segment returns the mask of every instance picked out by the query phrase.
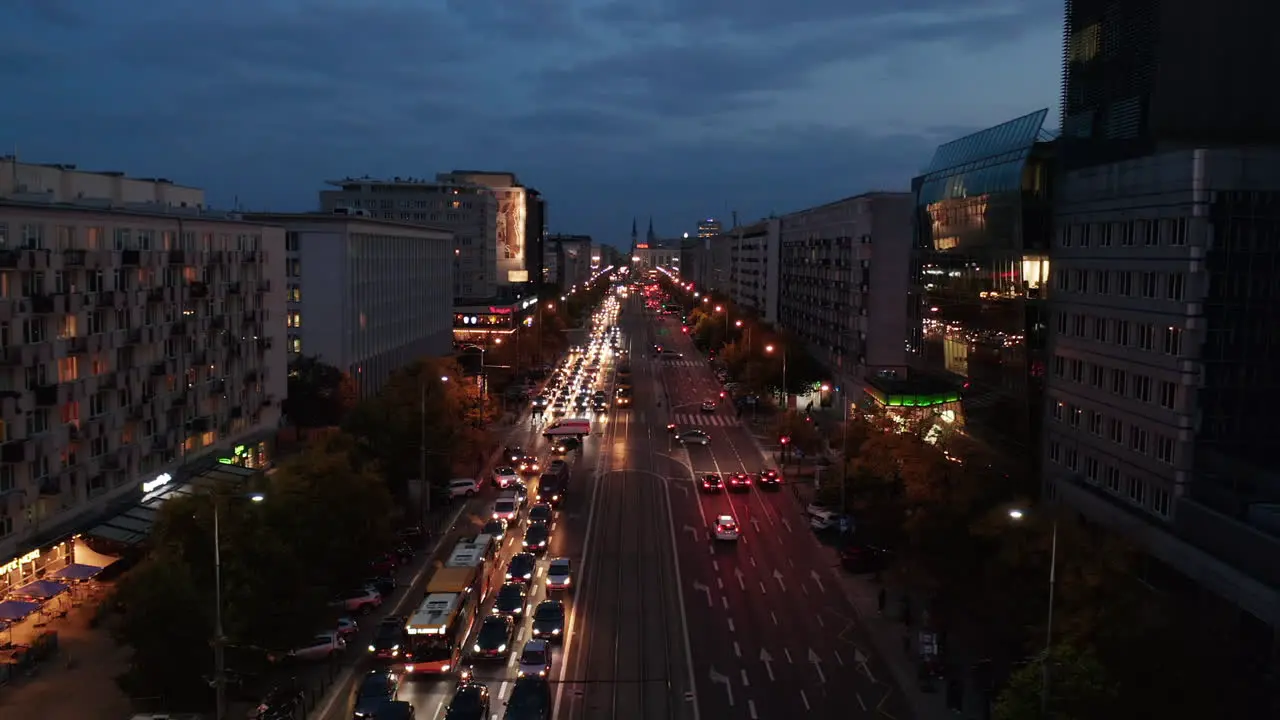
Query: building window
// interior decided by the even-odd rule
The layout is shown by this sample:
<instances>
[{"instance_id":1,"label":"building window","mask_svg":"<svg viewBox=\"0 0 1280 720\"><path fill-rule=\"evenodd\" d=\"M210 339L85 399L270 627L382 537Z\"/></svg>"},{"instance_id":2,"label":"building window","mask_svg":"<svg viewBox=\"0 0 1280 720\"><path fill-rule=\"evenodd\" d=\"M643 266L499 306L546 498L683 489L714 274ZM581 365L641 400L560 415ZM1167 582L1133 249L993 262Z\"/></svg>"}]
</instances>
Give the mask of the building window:
<instances>
[{"instance_id":1,"label":"building window","mask_svg":"<svg viewBox=\"0 0 1280 720\"><path fill-rule=\"evenodd\" d=\"M1111 373L1112 377L1111 392L1117 395L1125 395L1127 389L1128 377L1126 371L1119 369L1112 369Z\"/></svg>"},{"instance_id":2,"label":"building window","mask_svg":"<svg viewBox=\"0 0 1280 720\"><path fill-rule=\"evenodd\" d=\"M1053 420L1060 422L1062 421L1064 412L1064 404L1061 402L1055 402L1052 406L1051 412Z\"/></svg>"},{"instance_id":3,"label":"building window","mask_svg":"<svg viewBox=\"0 0 1280 720\"><path fill-rule=\"evenodd\" d=\"M1064 460L1063 466L1073 472L1078 471L1078 453L1076 449L1072 448L1067 448L1063 454Z\"/></svg>"},{"instance_id":4,"label":"building window","mask_svg":"<svg viewBox=\"0 0 1280 720\"><path fill-rule=\"evenodd\" d=\"M1081 408L1074 406L1070 406L1069 424L1073 429L1077 429L1080 427L1083 411Z\"/></svg>"},{"instance_id":5,"label":"building window","mask_svg":"<svg viewBox=\"0 0 1280 720\"><path fill-rule=\"evenodd\" d=\"M1103 414L1097 411L1090 411L1089 420L1089 430L1093 435L1101 437L1103 433Z\"/></svg>"},{"instance_id":6,"label":"building window","mask_svg":"<svg viewBox=\"0 0 1280 720\"><path fill-rule=\"evenodd\" d=\"M1173 464L1175 453L1175 441L1170 437L1157 433L1155 445L1155 455L1158 460L1167 464Z\"/></svg>"},{"instance_id":7,"label":"building window","mask_svg":"<svg viewBox=\"0 0 1280 720\"><path fill-rule=\"evenodd\" d=\"M1170 273L1167 278L1166 289L1167 299L1175 301L1180 301L1183 299L1185 290L1185 275L1182 273Z\"/></svg>"},{"instance_id":8,"label":"building window","mask_svg":"<svg viewBox=\"0 0 1280 720\"><path fill-rule=\"evenodd\" d=\"M1136 333L1137 347L1142 350L1150 351L1155 348L1156 329L1154 325L1143 323L1136 326Z\"/></svg>"},{"instance_id":9,"label":"building window","mask_svg":"<svg viewBox=\"0 0 1280 720\"><path fill-rule=\"evenodd\" d=\"M1118 444L1123 443L1124 435L1124 426L1123 422L1117 419L1112 419L1108 421L1108 436L1111 441Z\"/></svg>"},{"instance_id":10,"label":"building window","mask_svg":"<svg viewBox=\"0 0 1280 720\"><path fill-rule=\"evenodd\" d=\"M301 328L301 314L297 311L292 311L287 314L287 327L292 328Z\"/></svg>"},{"instance_id":11,"label":"building window","mask_svg":"<svg viewBox=\"0 0 1280 720\"><path fill-rule=\"evenodd\" d=\"M1129 434L1129 446L1131 451L1141 454L1147 454L1148 448L1148 434L1146 430L1136 426L1131 426Z\"/></svg>"},{"instance_id":12,"label":"building window","mask_svg":"<svg viewBox=\"0 0 1280 720\"><path fill-rule=\"evenodd\" d=\"M1060 456L1060 445L1058 441L1054 440L1049 442L1048 451L1048 457L1051 462L1058 463Z\"/></svg>"},{"instance_id":13,"label":"building window","mask_svg":"<svg viewBox=\"0 0 1280 720\"><path fill-rule=\"evenodd\" d=\"M1177 396L1177 384L1167 381L1160 381L1159 386L1159 394L1158 398L1160 406L1169 409L1174 409L1176 404Z\"/></svg>"},{"instance_id":14,"label":"building window","mask_svg":"<svg viewBox=\"0 0 1280 720\"><path fill-rule=\"evenodd\" d=\"M1162 488L1154 488L1152 492L1151 508L1154 513L1161 517L1168 517L1170 509L1170 495L1168 491Z\"/></svg>"},{"instance_id":15,"label":"building window","mask_svg":"<svg viewBox=\"0 0 1280 720\"><path fill-rule=\"evenodd\" d=\"M1140 286L1141 296L1148 299L1153 299L1158 296L1159 274L1152 272L1143 272L1141 276Z\"/></svg>"},{"instance_id":16,"label":"building window","mask_svg":"<svg viewBox=\"0 0 1280 720\"><path fill-rule=\"evenodd\" d=\"M1112 342L1117 345L1126 347L1130 345L1130 322L1126 320L1117 320L1114 321Z\"/></svg>"},{"instance_id":17,"label":"building window","mask_svg":"<svg viewBox=\"0 0 1280 720\"><path fill-rule=\"evenodd\" d=\"M296 336L290 336L289 341L289 352L296 354L301 354L302 351L301 346L301 339Z\"/></svg>"},{"instance_id":18,"label":"building window","mask_svg":"<svg viewBox=\"0 0 1280 720\"><path fill-rule=\"evenodd\" d=\"M1126 477L1127 493L1129 500L1134 503L1140 505L1144 504L1145 496L1145 483L1141 480L1131 475Z\"/></svg>"},{"instance_id":19,"label":"building window","mask_svg":"<svg viewBox=\"0 0 1280 720\"><path fill-rule=\"evenodd\" d=\"M1053 359L1053 373L1055 377L1061 378L1065 376L1064 368L1065 364L1065 358L1059 355L1055 355Z\"/></svg>"},{"instance_id":20,"label":"building window","mask_svg":"<svg viewBox=\"0 0 1280 720\"><path fill-rule=\"evenodd\" d=\"M1108 272L1109 271L1101 270L1096 272L1095 282L1096 288L1096 294L1103 295L1109 294L1110 285L1109 280L1110 276Z\"/></svg>"},{"instance_id":21,"label":"building window","mask_svg":"<svg viewBox=\"0 0 1280 720\"><path fill-rule=\"evenodd\" d=\"M1090 369L1090 383L1093 387L1101 389L1105 384L1104 375L1105 377L1105 369L1103 366L1096 364L1091 364Z\"/></svg>"},{"instance_id":22,"label":"building window","mask_svg":"<svg viewBox=\"0 0 1280 720\"><path fill-rule=\"evenodd\" d=\"M1117 281L1116 285L1117 289L1117 294L1121 296L1128 297L1132 296L1133 292L1133 277L1131 273L1126 271L1117 271L1116 276Z\"/></svg>"},{"instance_id":23,"label":"building window","mask_svg":"<svg viewBox=\"0 0 1280 720\"><path fill-rule=\"evenodd\" d=\"M1150 402L1152 395L1152 382L1150 377L1136 374L1133 378L1133 397L1138 400L1144 402Z\"/></svg>"},{"instance_id":24,"label":"building window","mask_svg":"<svg viewBox=\"0 0 1280 720\"><path fill-rule=\"evenodd\" d=\"M1162 220L1162 229L1164 237L1167 243L1172 246L1184 246L1187 242L1187 220L1184 218L1176 218Z\"/></svg>"},{"instance_id":25,"label":"building window","mask_svg":"<svg viewBox=\"0 0 1280 720\"><path fill-rule=\"evenodd\" d=\"M1078 383L1083 382L1084 372L1084 363L1078 359L1071 359L1069 364L1070 366L1070 374L1071 380Z\"/></svg>"},{"instance_id":26,"label":"building window","mask_svg":"<svg viewBox=\"0 0 1280 720\"><path fill-rule=\"evenodd\" d=\"M1163 337L1163 347L1164 353L1176 357L1181 355L1181 345L1182 329L1170 326L1164 330Z\"/></svg>"},{"instance_id":27,"label":"building window","mask_svg":"<svg viewBox=\"0 0 1280 720\"><path fill-rule=\"evenodd\" d=\"M1104 469L1104 477L1106 488L1110 491L1118 494L1120 490L1120 472L1117 468L1108 465Z\"/></svg>"},{"instance_id":28,"label":"building window","mask_svg":"<svg viewBox=\"0 0 1280 720\"><path fill-rule=\"evenodd\" d=\"M1084 460L1084 476L1090 483L1097 484L1099 479L1099 463L1097 459L1091 456L1086 456Z\"/></svg>"}]
</instances>

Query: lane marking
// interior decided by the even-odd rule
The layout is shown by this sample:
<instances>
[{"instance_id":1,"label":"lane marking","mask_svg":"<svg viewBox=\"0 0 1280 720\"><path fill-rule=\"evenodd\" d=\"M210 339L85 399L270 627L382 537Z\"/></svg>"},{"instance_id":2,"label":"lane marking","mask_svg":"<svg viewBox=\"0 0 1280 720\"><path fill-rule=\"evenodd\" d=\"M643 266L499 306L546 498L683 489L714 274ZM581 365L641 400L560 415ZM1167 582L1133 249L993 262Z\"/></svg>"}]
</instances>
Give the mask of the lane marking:
<instances>
[{"instance_id":1,"label":"lane marking","mask_svg":"<svg viewBox=\"0 0 1280 720\"><path fill-rule=\"evenodd\" d=\"M741 649L739 643L735 641L733 644L735 654L738 658L742 657Z\"/></svg>"},{"instance_id":2,"label":"lane marking","mask_svg":"<svg viewBox=\"0 0 1280 720\"><path fill-rule=\"evenodd\" d=\"M858 703L864 712L868 709L864 701L859 694L855 690L855 698L857 699Z\"/></svg>"},{"instance_id":3,"label":"lane marking","mask_svg":"<svg viewBox=\"0 0 1280 720\"><path fill-rule=\"evenodd\" d=\"M723 580L719 578L717 578L717 588L721 590L723 590L724 586Z\"/></svg>"},{"instance_id":4,"label":"lane marking","mask_svg":"<svg viewBox=\"0 0 1280 720\"><path fill-rule=\"evenodd\" d=\"M696 684L693 669L691 646L686 609L682 590L677 583L676 593L683 637L687 672L687 678L689 685L688 695L693 699L691 706L693 720L700 720L700 714L696 697ZM663 493L664 502L667 512L667 521L671 544L672 555L676 579L683 577L681 573L674 526L674 517L669 493Z\"/></svg>"},{"instance_id":5,"label":"lane marking","mask_svg":"<svg viewBox=\"0 0 1280 720\"><path fill-rule=\"evenodd\" d=\"M727 598L722 596L722 599L721 597L723 607L727 610L729 607L729 605L727 601Z\"/></svg>"},{"instance_id":6,"label":"lane marking","mask_svg":"<svg viewBox=\"0 0 1280 720\"><path fill-rule=\"evenodd\" d=\"M825 624L821 616L822 615L816 615L815 617L820 627L825 627Z\"/></svg>"},{"instance_id":7,"label":"lane marking","mask_svg":"<svg viewBox=\"0 0 1280 720\"><path fill-rule=\"evenodd\" d=\"M838 664L842 666L844 665L843 659L837 651L833 651L835 659L836 659Z\"/></svg>"},{"instance_id":8,"label":"lane marking","mask_svg":"<svg viewBox=\"0 0 1280 720\"><path fill-rule=\"evenodd\" d=\"M745 669L740 669L741 676L741 680L744 687L750 687L750 682L747 673Z\"/></svg>"},{"instance_id":9,"label":"lane marking","mask_svg":"<svg viewBox=\"0 0 1280 720\"><path fill-rule=\"evenodd\" d=\"M794 664L792 657L789 652L789 649L784 648L784 654L789 664Z\"/></svg>"},{"instance_id":10,"label":"lane marking","mask_svg":"<svg viewBox=\"0 0 1280 720\"><path fill-rule=\"evenodd\" d=\"M730 618L726 618L730 633L731 632L736 632L734 621Z\"/></svg>"},{"instance_id":11,"label":"lane marking","mask_svg":"<svg viewBox=\"0 0 1280 720\"><path fill-rule=\"evenodd\" d=\"M748 706L749 716L751 720L758 720L758 717L755 705L753 700L748 700Z\"/></svg>"},{"instance_id":12,"label":"lane marking","mask_svg":"<svg viewBox=\"0 0 1280 720\"><path fill-rule=\"evenodd\" d=\"M752 566L755 567L757 566L756 560L755 560L754 556L748 556L749 561Z\"/></svg>"},{"instance_id":13,"label":"lane marking","mask_svg":"<svg viewBox=\"0 0 1280 720\"><path fill-rule=\"evenodd\" d=\"M499 690L498 695L500 699L504 698L506 695L509 683L507 681L503 681L500 686Z\"/></svg>"},{"instance_id":14,"label":"lane marking","mask_svg":"<svg viewBox=\"0 0 1280 720\"><path fill-rule=\"evenodd\" d=\"M766 586L763 581L759 582L762 594L767 594L767 591Z\"/></svg>"},{"instance_id":15,"label":"lane marking","mask_svg":"<svg viewBox=\"0 0 1280 720\"><path fill-rule=\"evenodd\" d=\"M776 626L780 623L779 622L775 614L771 611L770 614L772 620L775 626Z\"/></svg>"},{"instance_id":16,"label":"lane marking","mask_svg":"<svg viewBox=\"0 0 1280 720\"><path fill-rule=\"evenodd\" d=\"M720 568L719 565L718 561L712 561L713 569L718 572Z\"/></svg>"},{"instance_id":17,"label":"lane marking","mask_svg":"<svg viewBox=\"0 0 1280 720\"><path fill-rule=\"evenodd\" d=\"M806 711L811 710L811 706L807 697L807 696L803 690L801 690L800 695L801 699Z\"/></svg>"}]
</instances>

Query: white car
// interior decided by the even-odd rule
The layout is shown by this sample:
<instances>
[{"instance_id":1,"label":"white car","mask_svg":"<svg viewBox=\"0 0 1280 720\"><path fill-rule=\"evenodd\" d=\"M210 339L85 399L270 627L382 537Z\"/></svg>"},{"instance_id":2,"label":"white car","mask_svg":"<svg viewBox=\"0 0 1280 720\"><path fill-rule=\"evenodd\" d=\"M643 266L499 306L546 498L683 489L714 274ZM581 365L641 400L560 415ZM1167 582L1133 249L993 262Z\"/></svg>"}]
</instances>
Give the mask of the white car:
<instances>
[{"instance_id":1,"label":"white car","mask_svg":"<svg viewBox=\"0 0 1280 720\"><path fill-rule=\"evenodd\" d=\"M335 632L322 632L316 634L310 641L302 646L290 651L289 656L301 660L325 660L333 657L345 649L347 643Z\"/></svg>"},{"instance_id":2,"label":"white car","mask_svg":"<svg viewBox=\"0 0 1280 720\"><path fill-rule=\"evenodd\" d=\"M511 484L520 482L520 475L514 467L506 466L502 466L495 469L494 474L494 479L497 485L501 488L506 488Z\"/></svg>"},{"instance_id":3,"label":"white car","mask_svg":"<svg viewBox=\"0 0 1280 720\"><path fill-rule=\"evenodd\" d=\"M714 539L720 541L737 541L739 538L739 529L733 517L728 515L721 515L716 518L712 530Z\"/></svg>"},{"instance_id":4,"label":"white car","mask_svg":"<svg viewBox=\"0 0 1280 720\"><path fill-rule=\"evenodd\" d=\"M475 479L469 478L457 478L449 481L449 493L451 498L457 498L461 497L468 498L473 496L479 492L479 484Z\"/></svg>"},{"instance_id":5,"label":"white car","mask_svg":"<svg viewBox=\"0 0 1280 720\"><path fill-rule=\"evenodd\" d=\"M491 517L497 520L504 520L509 522L513 520L518 512L519 508L517 500L513 497L502 497L497 500L494 505Z\"/></svg>"},{"instance_id":6,"label":"white car","mask_svg":"<svg viewBox=\"0 0 1280 720\"><path fill-rule=\"evenodd\" d=\"M331 602L329 606L339 608L344 612L366 614L381 606L383 599L381 595L376 589L369 587L361 587L346 593Z\"/></svg>"},{"instance_id":7,"label":"white car","mask_svg":"<svg viewBox=\"0 0 1280 720\"><path fill-rule=\"evenodd\" d=\"M571 584L571 571L570 560L567 558L555 558L550 561L547 572L546 581L546 586L548 590L563 590L568 588Z\"/></svg>"},{"instance_id":8,"label":"white car","mask_svg":"<svg viewBox=\"0 0 1280 720\"><path fill-rule=\"evenodd\" d=\"M536 639L527 641L520 656L518 668L518 677L532 677L547 678L550 673L552 661L550 647L547 640Z\"/></svg>"}]
</instances>

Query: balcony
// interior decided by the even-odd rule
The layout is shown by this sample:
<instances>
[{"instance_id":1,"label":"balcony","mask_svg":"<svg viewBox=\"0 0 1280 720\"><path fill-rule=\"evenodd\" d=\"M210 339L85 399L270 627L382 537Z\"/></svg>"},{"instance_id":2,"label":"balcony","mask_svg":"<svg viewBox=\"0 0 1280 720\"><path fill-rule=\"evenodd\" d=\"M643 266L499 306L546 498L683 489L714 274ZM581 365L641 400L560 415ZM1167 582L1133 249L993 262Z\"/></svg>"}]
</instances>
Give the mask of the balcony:
<instances>
[{"instance_id":1,"label":"balcony","mask_svg":"<svg viewBox=\"0 0 1280 720\"><path fill-rule=\"evenodd\" d=\"M161 361L152 364L150 368L150 377L162 377L168 374L167 371L167 362Z\"/></svg>"},{"instance_id":2,"label":"balcony","mask_svg":"<svg viewBox=\"0 0 1280 720\"><path fill-rule=\"evenodd\" d=\"M133 345L142 344L144 335L143 328L132 328L128 330L127 337L127 343Z\"/></svg>"},{"instance_id":3,"label":"balcony","mask_svg":"<svg viewBox=\"0 0 1280 720\"><path fill-rule=\"evenodd\" d=\"M241 284L242 283L236 282L227 283L226 292L229 295L237 295L241 294L242 289Z\"/></svg>"},{"instance_id":4,"label":"balcony","mask_svg":"<svg viewBox=\"0 0 1280 720\"><path fill-rule=\"evenodd\" d=\"M12 367L24 365L21 349L20 347L11 346L6 348L0 348L0 367Z\"/></svg>"},{"instance_id":5,"label":"balcony","mask_svg":"<svg viewBox=\"0 0 1280 720\"><path fill-rule=\"evenodd\" d=\"M241 251L241 263L254 263L258 261L258 252L250 250L248 251Z\"/></svg>"},{"instance_id":6,"label":"balcony","mask_svg":"<svg viewBox=\"0 0 1280 720\"><path fill-rule=\"evenodd\" d=\"M245 373L244 378L245 383L253 383L257 381L259 377L259 374L257 370L250 370Z\"/></svg>"},{"instance_id":7,"label":"balcony","mask_svg":"<svg viewBox=\"0 0 1280 720\"><path fill-rule=\"evenodd\" d=\"M207 416L202 416L191 419L187 423L187 429L188 433L203 433L209 431L213 426L212 420Z\"/></svg>"},{"instance_id":8,"label":"balcony","mask_svg":"<svg viewBox=\"0 0 1280 720\"><path fill-rule=\"evenodd\" d=\"M120 261L122 266L135 267L140 264L140 251L136 250L125 250L121 252Z\"/></svg>"},{"instance_id":9,"label":"balcony","mask_svg":"<svg viewBox=\"0 0 1280 720\"><path fill-rule=\"evenodd\" d=\"M273 338L269 337L259 337L256 341L259 352L260 351L271 349L273 345Z\"/></svg>"},{"instance_id":10,"label":"balcony","mask_svg":"<svg viewBox=\"0 0 1280 720\"><path fill-rule=\"evenodd\" d=\"M227 390L227 384L225 380L217 380L210 383L209 392L212 395L225 395Z\"/></svg>"},{"instance_id":11,"label":"balcony","mask_svg":"<svg viewBox=\"0 0 1280 720\"><path fill-rule=\"evenodd\" d=\"M186 392L173 395L171 398L170 408L185 408L188 404L188 397Z\"/></svg>"},{"instance_id":12,"label":"balcony","mask_svg":"<svg viewBox=\"0 0 1280 720\"><path fill-rule=\"evenodd\" d=\"M237 405L231 408L229 412L229 419L239 419L243 417L244 413L243 408Z\"/></svg>"},{"instance_id":13,"label":"balcony","mask_svg":"<svg viewBox=\"0 0 1280 720\"><path fill-rule=\"evenodd\" d=\"M196 281L189 284L189 293L190 297L196 299L207 298L209 295L209 288L207 283Z\"/></svg>"},{"instance_id":14,"label":"balcony","mask_svg":"<svg viewBox=\"0 0 1280 720\"><path fill-rule=\"evenodd\" d=\"M84 267L86 259L86 252L83 250L67 250L63 256L63 261L64 267Z\"/></svg>"},{"instance_id":15,"label":"balcony","mask_svg":"<svg viewBox=\"0 0 1280 720\"><path fill-rule=\"evenodd\" d=\"M23 462L29 459L27 448L31 441L24 439L10 441L0 446L0 462L7 464L14 464Z\"/></svg>"},{"instance_id":16,"label":"balcony","mask_svg":"<svg viewBox=\"0 0 1280 720\"><path fill-rule=\"evenodd\" d=\"M41 496L46 497L55 497L60 496L63 492L63 482L61 476L53 476L40 479L39 490Z\"/></svg>"},{"instance_id":17,"label":"balcony","mask_svg":"<svg viewBox=\"0 0 1280 720\"><path fill-rule=\"evenodd\" d=\"M0 269L18 269L20 253L16 250L5 250L0 252Z\"/></svg>"},{"instance_id":18,"label":"balcony","mask_svg":"<svg viewBox=\"0 0 1280 720\"><path fill-rule=\"evenodd\" d=\"M99 458L99 469L105 471L114 471L122 469L122 463L119 456L116 454L109 454Z\"/></svg>"},{"instance_id":19,"label":"balcony","mask_svg":"<svg viewBox=\"0 0 1280 720\"><path fill-rule=\"evenodd\" d=\"M186 334L187 327L185 321L179 321L174 323L170 327L170 337L180 337Z\"/></svg>"},{"instance_id":20,"label":"balcony","mask_svg":"<svg viewBox=\"0 0 1280 720\"><path fill-rule=\"evenodd\" d=\"M34 387L33 394L34 401L37 407L53 407L59 404L59 386L56 384L42 384Z\"/></svg>"},{"instance_id":21,"label":"balcony","mask_svg":"<svg viewBox=\"0 0 1280 720\"><path fill-rule=\"evenodd\" d=\"M31 312L35 314L52 314L56 311L54 299L52 295L39 294L30 296L30 304Z\"/></svg>"},{"instance_id":22,"label":"balcony","mask_svg":"<svg viewBox=\"0 0 1280 720\"><path fill-rule=\"evenodd\" d=\"M115 307L117 300L117 295L116 291L102 291L97 293L96 306L100 308L104 308Z\"/></svg>"},{"instance_id":23,"label":"balcony","mask_svg":"<svg viewBox=\"0 0 1280 720\"><path fill-rule=\"evenodd\" d=\"M225 330L227 325L226 317L222 315L211 318L210 327L211 330Z\"/></svg>"},{"instance_id":24,"label":"balcony","mask_svg":"<svg viewBox=\"0 0 1280 720\"><path fill-rule=\"evenodd\" d=\"M77 336L66 339L66 350L68 354L83 354L88 352L88 338L85 336Z\"/></svg>"},{"instance_id":25,"label":"balcony","mask_svg":"<svg viewBox=\"0 0 1280 720\"><path fill-rule=\"evenodd\" d=\"M147 291L146 301L150 303L157 303L166 302L168 299L168 294L165 288L152 288Z\"/></svg>"},{"instance_id":26,"label":"balcony","mask_svg":"<svg viewBox=\"0 0 1280 720\"><path fill-rule=\"evenodd\" d=\"M99 390L114 390L119 388L119 375L114 372L108 372L98 376L98 384Z\"/></svg>"},{"instance_id":27,"label":"balcony","mask_svg":"<svg viewBox=\"0 0 1280 720\"><path fill-rule=\"evenodd\" d=\"M167 262L171 265L181 265L185 263L185 254L183 250L170 250L167 255Z\"/></svg>"}]
</instances>

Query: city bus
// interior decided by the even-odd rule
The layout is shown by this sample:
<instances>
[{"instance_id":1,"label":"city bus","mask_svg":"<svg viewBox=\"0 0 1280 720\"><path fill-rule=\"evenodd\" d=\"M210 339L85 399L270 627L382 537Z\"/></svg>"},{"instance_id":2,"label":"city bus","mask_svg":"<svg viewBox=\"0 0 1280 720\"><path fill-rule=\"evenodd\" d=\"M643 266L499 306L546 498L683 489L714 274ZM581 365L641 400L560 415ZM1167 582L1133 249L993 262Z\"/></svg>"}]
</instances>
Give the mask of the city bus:
<instances>
[{"instance_id":1,"label":"city bus","mask_svg":"<svg viewBox=\"0 0 1280 720\"><path fill-rule=\"evenodd\" d=\"M472 593L430 593L405 624L408 647L403 667L404 672L410 674L446 673L457 668L463 656L467 640L470 635L478 606Z\"/></svg>"}]
</instances>

